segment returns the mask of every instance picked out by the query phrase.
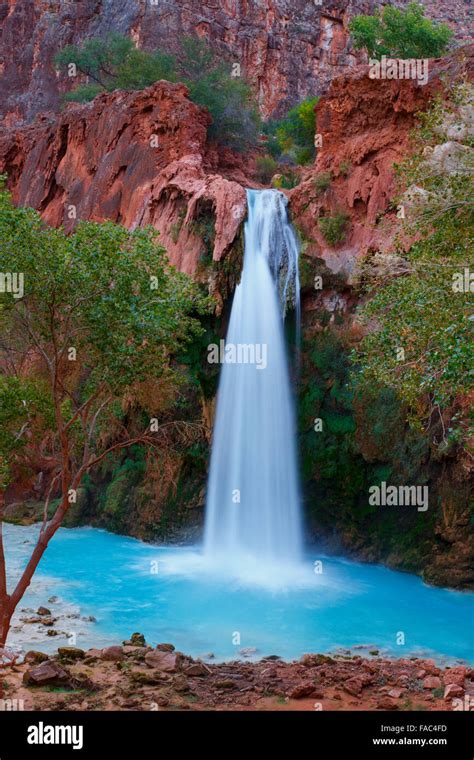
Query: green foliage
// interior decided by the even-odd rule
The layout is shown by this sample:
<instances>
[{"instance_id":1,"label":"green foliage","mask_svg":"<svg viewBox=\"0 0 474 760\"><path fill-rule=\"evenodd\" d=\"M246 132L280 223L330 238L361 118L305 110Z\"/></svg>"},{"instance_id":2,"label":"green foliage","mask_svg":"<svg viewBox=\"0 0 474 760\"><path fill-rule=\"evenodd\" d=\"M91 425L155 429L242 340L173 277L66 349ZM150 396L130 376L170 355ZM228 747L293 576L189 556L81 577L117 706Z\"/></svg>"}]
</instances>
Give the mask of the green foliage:
<instances>
[{"instance_id":1,"label":"green foliage","mask_svg":"<svg viewBox=\"0 0 474 760\"><path fill-rule=\"evenodd\" d=\"M250 87L243 77L232 77L230 64L216 57L203 40L193 37L184 39L182 43L182 54L177 64L177 77L190 88L190 97L195 103L208 109L212 117L212 123L209 129L209 135L221 143L238 150L246 150L257 142L260 126L260 120L257 106Z\"/></svg>"},{"instance_id":2,"label":"green foliage","mask_svg":"<svg viewBox=\"0 0 474 760\"><path fill-rule=\"evenodd\" d=\"M39 443L43 429L53 426L53 419L50 393L44 380L1 375L0 380L0 488L5 488L9 483L11 474L10 465L16 454L25 448L26 444Z\"/></svg>"},{"instance_id":3,"label":"green foliage","mask_svg":"<svg viewBox=\"0 0 474 760\"><path fill-rule=\"evenodd\" d=\"M66 96L66 100L87 101L93 99L101 90L111 91L115 89L142 89L161 79L174 81L174 60L172 56L156 51L150 53L137 49L131 39L112 32L105 39L93 38L84 41L81 46L69 45L62 49L55 57L55 63L61 68L67 68L73 63L79 72L93 81L76 89Z\"/></svg>"},{"instance_id":4,"label":"green foliage","mask_svg":"<svg viewBox=\"0 0 474 760\"><path fill-rule=\"evenodd\" d=\"M256 169L257 171L256 176L259 181L263 184L268 184L278 169L278 165L274 158L270 156L266 155L267 156L261 156L256 159Z\"/></svg>"},{"instance_id":5,"label":"green foliage","mask_svg":"<svg viewBox=\"0 0 474 760\"><path fill-rule=\"evenodd\" d=\"M141 394L142 402L151 412L174 397L181 380L181 370L173 361L174 356L203 332L198 317L208 311L210 303L193 281L170 265L164 249L157 242L157 231L151 228L138 229L132 232L110 222L99 224L89 222L79 223L71 235L45 225L35 210L14 207L9 193L0 191L0 272L21 272L24 276L24 296L16 299L12 293L0 293L0 329L2 336L0 355L5 377L1 382L3 437L0 444L2 457L26 421L31 429L43 419L42 434L50 432L53 439L58 434L57 417L52 420L52 395L61 402L57 410L66 426L75 411L86 399L90 399L89 413L98 412L103 425L92 426L93 435L91 443L99 452L115 426L123 420L123 407L138 395L141 387L155 388L155 393ZM67 433L74 449L81 452L85 436L78 417ZM19 370L26 362L35 364L35 371L27 382L17 381ZM8 461L15 459L16 446L11 444ZM70 360L70 348L75 349L75 358Z\"/></svg>"},{"instance_id":6,"label":"green foliage","mask_svg":"<svg viewBox=\"0 0 474 760\"><path fill-rule=\"evenodd\" d=\"M456 90L460 112L455 105L449 109L439 102L421 120L421 124L414 136L414 154L397 169L401 186L411 188L399 200L406 208L406 219L402 232L417 235L419 239L406 254L409 275L389 279L384 284L368 281L366 287L369 299L359 312L361 320L378 326L369 332L354 355L355 373L366 386L374 383L395 389L410 411L410 421L419 427L433 421L442 425L443 446L460 439L460 425L466 436L466 420L454 413L455 402L470 391L474 374L472 344L473 332L472 311L474 297L468 282L461 290L454 285L462 278L472 256L474 220L474 202L472 188L472 149L460 150L455 171L448 172L434 160L431 147L446 140L445 130L450 123L461 118L463 107L472 102L472 86L464 86ZM444 430L443 410L450 409L451 422ZM396 350L401 348L405 351L402 360Z\"/></svg>"},{"instance_id":7,"label":"green foliage","mask_svg":"<svg viewBox=\"0 0 474 760\"><path fill-rule=\"evenodd\" d=\"M345 160L340 163L339 167L339 171L341 175L346 176L349 174L352 168L352 164L350 160Z\"/></svg>"},{"instance_id":8,"label":"green foliage","mask_svg":"<svg viewBox=\"0 0 474 760\"><path fill-rule=\"evenodd\" d=\"M337 212L334 216L326 217L321 217L319 220L319 226L326 241L333 246L341 243L345 240L349 218L347 214L343 212Z\"/></svg>"},{"instance_id":9,"label":"green foliage","mask_svg":"<svg viewBox=\"0 0 474 760\"><path fill-rule=\"evenodd\" d=\"M66 95L66 100L84 102L91 100L101 91L111 91L117 89L140 90L162 79L173 82L182 81L188 86L191 100L209 111L213 120L208 130L210 137L237 150L245 150L257 142L260 125L259 113L250 87L243 77L232 75L230 63L217 58L205 42L196 37L186 38L182 41L180 55L176 57L157 50L149 52L137 49L130 38L111 33L106 39L94 38L87 40L80 46L71 45L66 47L57 54L55 61L59 67L67 70L71 64L75 64L77 72L87 77L87 82L78 86Z\"/></svg>"},{"instance_id":10,"label":"green foliage","mask_svg":"<svg viewBox=\"0 0 474 760\"><path fill-rule=\"evenodd\" d=\"M325 172L321 172L316 175L313 181L316 188L318 192L322 192L326 190L330 187L332 179L332 174L329 170Z\"/></svg>"},{"instance_id":11,"label":"green foliage","mask_svg":"<svg viewBox=\"0 0 474 760\"><path fill-rule=\"evenodd\" d=\"M305 100L290 110L285 118L267 122L263 128L267 136L267 149L274 158L283 157L290 159L299 165L303 165L312 162L315 156L314 139L316 128L315 106L320 98L314 97Z\"/></svg>"},{"instance_id":12,"label":"green foliage","mask_svg":"<svg viewBox=\"0 0 474 760\"><path fill-rule=\"evenodd\" d=\"M391 5L386 5L372 16L359 15L353 18L349 25L356 49L365 49L371 58L379 59L383 56L405 59L428 58L435 58L440 56L445 52L454 33L446 23L435 23L425 17L423 6L416 2L411 2L404 11Z\"/></svg>"}]
</instances>

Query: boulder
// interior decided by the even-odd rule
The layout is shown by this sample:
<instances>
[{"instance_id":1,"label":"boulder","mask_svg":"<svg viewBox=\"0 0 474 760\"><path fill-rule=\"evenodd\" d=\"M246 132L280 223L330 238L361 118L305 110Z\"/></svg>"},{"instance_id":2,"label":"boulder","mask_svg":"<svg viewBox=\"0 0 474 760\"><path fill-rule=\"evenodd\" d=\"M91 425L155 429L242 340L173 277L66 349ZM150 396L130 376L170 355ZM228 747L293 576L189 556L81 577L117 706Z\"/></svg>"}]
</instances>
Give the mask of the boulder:
<instances>
[{"instance_id":1,"label":"boulder","mask_svg":"<svg viewBox=\"0 0 474 760\"><path fill-rule=\"evenodd\" d=\"M441 687L442 685L441 679L437 676L427 676L423 681L423 688L426 689L436 689Z\"/></svg>"},{"instance_id":2,"label":"boulder","mask_svg":"<svg viewBox=\"0 0 474 760\"><path fill-rule=\"evenodd\" d=\"M111 647L104 648L101 652L101 659L107 661L120 661L125 658L125 654L121 646L109 646Z\"/></svg>"},{"instance_id":3,"label":"boulder","mask_svg":"<svg viewBox=\"0 0 474 760\"><path fill-rule=\"evenodd\" d=\"M173 644L169 643L159 643L156 647L157 650L167 652L172 652L175 650L175 646Z\"/></svg>"},{"instance_id":4,"label":"boulder","mask_svg":"<svg viewBox=\"0 0 474 760\"><path fill-rule=\"evenodd\" d=\"M206 676L212 673L210 668L203 663L199 661L197 661L186 667L183 672L187 676Z\"/></svg>"},{"instance_id":5,"label":"boulder","mask_svg":"<svg viewBox=\"0 0 474 760\"><path fill-rule=\"evenodd\" d=\"M292 699L300 699L311 696L315 690L315 686L311 683L302 683L298 685L288 692L288 696Z\"/></svg>"},{"instance_id":6,"label":"boulder","mask_svg":"<svg viewBox=\"0 0 474 760\"><path fill-rule=\"evenodd\" d=\"M444 693L444 700L449 701L455 697L462 697L464 694L464 689L457 684L452 683L448 683L445 688Z\"/></svg>"},{"instance_id":7,"label":"boulder","mask_svg":"<svg viewBox=\"0 0 474 760\"><path fill-rule=\"evenodd\" d=\"M41 663L45 661L49 660L49 656L42 652L34 650L29 650L25 655L24 660L26 663L37 664Z\"/></svg>"},{"instance_id":8,"label":"boulder","mask_svg":"<svg viewBox=\"0 0 474 760\"><path fill-rule=\"evenodd\" d=\"M47 660L26 671L23 676L23 684L30 686L55 685L63 685L69 682L69 674L59 664L52 660Z\"/></svg>"},{"instance_id":9,"label":"boulder","mask_svg":"<svg viewBox=\"0 0 474 760\"><path fill-rule=\"evenodd\" d=\"M58 647L58 654L61 659L74 660L84 659L86 655L84 650L77 647L71 646Z\"/></svg>"},{"instance_id":10,"label":"boulder","mask_svg":"<svg viewBox=\"0 0 474 760\"><path fill-rule=\"evenodd\" d=\"M136 646L145 647L146 643L145 636L140 633L136 632L131 635L130 639L123 642L123 646Z\"/></svg>"},{"instance_id":11,"label":"boulder","mask_svg":"<svg viewBox=\"0 0 474 760\"><path fill-rule=\"evenodd\" d=\"M52 611L47 608L42 606L40 606L37 611L36 614L40 616L51 616L52 613L50 612Z\"/></svg>"},{"instance_id":12,"label":"boulder","mask_svg":"<svg viewBox=\"0 0 474 760\"><path fill-rule=\"evenodd\" d=\"M147 653L145 657L145 662L148 667L157 669L163 672L173 673L178 670L178 656L172 652L161 651L159 650L155 650Z\"/></svg>"}]
</instances>

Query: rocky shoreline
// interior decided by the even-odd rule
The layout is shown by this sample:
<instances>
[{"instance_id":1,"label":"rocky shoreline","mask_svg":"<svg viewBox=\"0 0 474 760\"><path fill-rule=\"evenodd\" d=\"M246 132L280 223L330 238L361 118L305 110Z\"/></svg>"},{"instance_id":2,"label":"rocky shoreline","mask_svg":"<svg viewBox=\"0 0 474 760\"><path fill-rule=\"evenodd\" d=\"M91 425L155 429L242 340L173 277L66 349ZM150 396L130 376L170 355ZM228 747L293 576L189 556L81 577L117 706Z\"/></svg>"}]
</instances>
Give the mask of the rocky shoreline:
<instances>
[{"instance_id":1,"label":"rocky shoreline","mask_svg":"<svg viewBox=\"0 0 474 760\"><path fill-rule=\"evenodd\" d=\"M367 710L474 710L474 669L464 664L441 668L432 659L408 658L364 657L357 654L340 655L306 654L297 661L285 662L274 654L257 661L205 662L176 651L172 644L163 643L152 649L140 633L135 633L121 645L86 650L70 646L59 647L54 655L30 650L22 660L5 665L2 672L3 709L67 711L246 710L310 710L314 711Z\"/></svg>"}]
</instances>

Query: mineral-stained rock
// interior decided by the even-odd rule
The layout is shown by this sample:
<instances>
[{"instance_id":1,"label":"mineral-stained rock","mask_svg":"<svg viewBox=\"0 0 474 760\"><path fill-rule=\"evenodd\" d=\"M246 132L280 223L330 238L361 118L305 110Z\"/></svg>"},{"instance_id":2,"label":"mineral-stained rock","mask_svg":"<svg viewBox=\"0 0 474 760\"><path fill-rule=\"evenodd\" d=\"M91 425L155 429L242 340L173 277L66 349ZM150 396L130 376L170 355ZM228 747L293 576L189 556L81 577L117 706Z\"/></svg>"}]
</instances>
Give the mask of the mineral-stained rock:
<instances>
[{"instance_id":1,"label":"mineral-stained rock","mask_svg":"<svg viewBox=\"0 0 474 760\"><path fill-rule=\"evenodd\" d=\"M31 650L25 654L24 661L28 663L32 663L37 664L48 660L49 656L43 652Z\"/></svg>"},{"instance_id":2,"label":"mineral-stained rock","mask_svg":"<svg viewBox=\"0 0 474 760\"><path fill-rule=\"evenodd\" d=\"M207 130L211 116L188 99L186 86L162 81L140 92L117 91L99 96L91 103L68 108L57 118L40 118L28 127L6 130L0 137L0 172L7 172L15 203L39 209L45 221L54 226L62 225L70 231L78 220L114 220L129 228L150 224L160 232L160 240L173 264L183 271L193 274L206 247L195 221L204 218L215 230L212 254L215 261L220 260L232 245L246 212L245 190L240 183L219 174L219 154L208 154ZM240 172L239 179L245 183L244 175Z\"/></svg>"},{"instance_id":3,"label":"mineral-stained rock","mask_svg":"<svg viewBox=\"0 0 474 760\"><path fill-rule=\"evenodd\" d=\"M422 87L413 80L374 80L369 77L368 66L363 65L333 80L329 89L316 106L317 129L322 141L314 167L306 169L300 184L288 192L293 218L309 242L305 253L322 259L331 272L351 277L356 261L370 253L393 254L393 237L399 233L400 224L395 214L386 214L396 190L394 163L402 162L410 151L410 137L418 112L426 110L433 96L444 88L443 81L471 78L474 67L474 49L470 47L461 52L452 54L430 65L429 83ZM349 215L346 240L334 249L324 238L317 222L320 212L329 217L341 209ZM380 257L374 264L382 264L386 274L397 276L408 272L406 262ZM328 193L318 193L314 180L323 173L332 177ZM383 231L377 221L385 213ZM455 144L453 151L459 150L459 145Z\"/></svg>"},{"instance_id":4,"label":"mineral-stained rock","mask_svg":"<svg viewBox=\"0 0 474 760\"><path fill-rule=\"evenodd\" d=\"M58 654L62 660L77 660L84 659L86 655L85 651L80 648L71 646L67 646L63 647L58 647Z\"/></svg>"},{"instance_id":5,"label":"mineral-stained rock","mask_svg":"<svg viewBox=\"0 0 474 760\"><path fill-rule=\"evenodd\" d=\"M169 643L159 643L156 647L157 650L167 652L172 652L175 650L175 646L173 644Z\"/></svg>"},{"instance_id":6,"label":"mineral-stained rock","mask_svg":"<svg viewBox=\"0 0 474 760\"><path fill-rule=\"evenodd\" d=\"M57 663L52 660L47 660L33 667L25 672L23 678L23 682L27 685L31 686L54 685L59 685L67 683L69 679L68 673Z\"/></svg>"},{"instance_id":7,"label":"mineral-stained rock","mask_svg":"<svg viewBox=\"0 0 474 760\"><path fill-rule=\"evenodd\" d=\"M244 5L206 0L171 0L155 3L127 0L99 4L94 0L82 0L78 3L36 2L29 0L9 0L0 5L4 62L4 85L0 99L0 116L5 113L9 121L33 116L41 110L59 109L60 94L71 88L71 79L65 74L57 75L53 61L55 53L66 44L75 43L92 36L103 37L112 29L122 34L131 34L141 47L178 52L182 38L195 33L206 39L221 59L239 64L252 83L265 116L279 112L305 97L325 90L331 79L363 58L363 53L354 50L348 29L349 18L358 13L371 13L382 4L380 0L325 0L321 3L304 0L265 0L251 0ZM472 37L469 21L469 4L460 0L425 0L426 13L432 18L445 20L454 29L458 42ZM398 4L405 5L410 0L399 0Z\"/></svg>"}]
</instances>

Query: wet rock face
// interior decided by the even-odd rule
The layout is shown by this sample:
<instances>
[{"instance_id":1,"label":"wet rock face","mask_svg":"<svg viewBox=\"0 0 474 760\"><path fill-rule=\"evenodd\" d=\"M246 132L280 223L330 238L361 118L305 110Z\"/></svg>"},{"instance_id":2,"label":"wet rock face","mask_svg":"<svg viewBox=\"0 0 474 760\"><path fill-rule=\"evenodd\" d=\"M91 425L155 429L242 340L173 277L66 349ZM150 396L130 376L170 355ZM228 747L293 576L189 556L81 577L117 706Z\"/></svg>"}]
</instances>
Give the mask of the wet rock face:
<instances>
[{"instance_id":1,"label":"wet rock face","mask_svg":"<svg viewBox=\"0 0 474 760\"><path fill-rule=\"evenodd\" d=\"M304 97L324 92L332 78L364 58L352 50L347 27L350 18L359 13L369 13L382 4L379 0L323 0L320 5L316 0L238 0L214 3L209 0L170 0L153 4L152 0L82 0L78 2L64 2L57 0L8 0L0 4L2 84L0 99L0 118L6 117L8 123L32 119L40 111L59 110L60 94L71 87L67 77L57 77L53 62L55 53L67 44L75 44L90 36L104 36L112 30L122 34L131 34L141 47L176 50L180 39L194 32L207 39L215 50L241 65L243 72L253 81L264 115L277 114ZM469 39L468 3L463 0L439 0L425 3L430 17L446 21L455 29L458 40ZM397 5L405 5L409 0L398 0Z\"/></svg>"},{"instance_id":2,"label":"wet rock face","mask_svg":"<svg viewBox=\"0 0 474 760\"><path fill-rule=\"evenodd\" d=\"M116 92L99 96L92 103L70 107L57 118L39 117L33 124L5 130L0 137L0 171L7 173L15 204L38 209L46 222L54 226L64 225L66 230L72 229L77 220L101 221L110 219L130 228L151 224L160 231L160 241L166 248L170 260L183 271L193 275L203 251L203 242L193 222L204 214L216 231L212 253L216 262L224 255L234 240L246 210L245 192L241 184L219 174L218 157L208 154L207 135L208 115L189 100L185 86L160 82L145 90L133 93ZM231 167L226 176L234 176ZM245 182L244 178L237 172L238 179Z\"/></svg>"}]
</instances>

